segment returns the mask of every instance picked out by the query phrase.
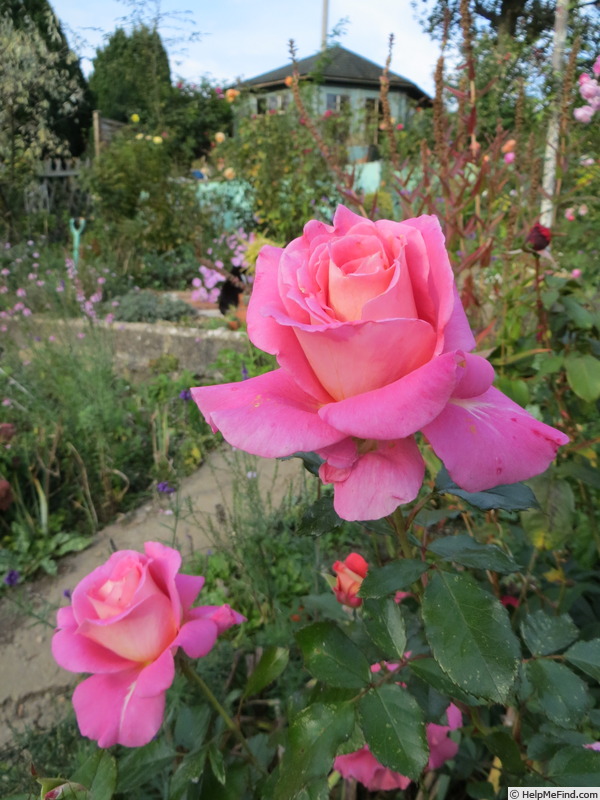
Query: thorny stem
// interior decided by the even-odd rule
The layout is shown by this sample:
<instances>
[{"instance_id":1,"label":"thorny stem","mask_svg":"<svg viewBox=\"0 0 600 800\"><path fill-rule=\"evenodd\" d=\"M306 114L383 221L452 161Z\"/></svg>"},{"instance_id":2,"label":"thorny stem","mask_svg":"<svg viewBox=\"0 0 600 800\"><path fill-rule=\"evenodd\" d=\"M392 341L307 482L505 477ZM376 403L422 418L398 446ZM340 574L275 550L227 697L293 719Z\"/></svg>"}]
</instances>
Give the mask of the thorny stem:
<instances>
[{"instance_id":1,"label":"thorny stem","mask_svg":"<svg viewBox=\"0 0 600 800\"><path fill-rule=\"evenodd\" d=\"M246 753L250 762L264 775L268 774L264 768L256 759L249 746L247 741L239 728L215 696L209 687L199 674L195 671L184 657L180 657L178 661L183 673L190 682L194 683L201 688L206 698L223 720L226 726L239 742Z\"/></svg>"}]
</instances>

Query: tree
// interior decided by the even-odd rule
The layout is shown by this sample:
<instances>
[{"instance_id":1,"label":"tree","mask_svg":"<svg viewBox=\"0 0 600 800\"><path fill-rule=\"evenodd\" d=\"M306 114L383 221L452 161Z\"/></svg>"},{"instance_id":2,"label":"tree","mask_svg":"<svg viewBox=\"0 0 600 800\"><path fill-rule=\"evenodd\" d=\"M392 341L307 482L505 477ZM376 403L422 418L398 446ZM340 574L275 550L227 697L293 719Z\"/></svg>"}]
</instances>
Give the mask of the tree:
<instances>
[{"instance_id":1,"label":"tree","mask_svg":"<svg viewBox=\"0 0 600 800\"><path fill-rule=\"evenodd\" d=\"M78 102L72 106L71 113L66 114L60 103L50 96L47 117L48 126L61 142L67 141L70 154L77 157L84 152L87 142L87 135L91 125L91 104L87 84L78 59L70 49L68 42L60 24L48 0L2 0L2 15L11 20L15 29L27 32L33 27L41 38L52 57L52 67L66 77L71 85L76 84L78 92Z\"/></svg>"},{"instance_id":2,"label":"tree","mask_svg":"<svg viewBox=\"0 0 600 800\"><path fill-rule=\"evenodd\" d=\"M80 84L60 65L64 58L76 61L74 54L65 55L62 50L51 50L31 18L22 20L17 28L8 13L0 16L0 148L0 212L11 232L15 216L21 205L22 189L35 172L39 160L48 155L54 156L69 152L67 143L59 134L54 124L60 117L69 118L74 115L83 94ZM46 17L46 25L49 35L58 36L54 14L49 10Z\"/></svg>"},{"instance_id":3,"label":"tree","mask_svg":"<svg viewBox=\"0 0 600 800\"><path fill-rule=\"evenodd\" d=\"M140 24L129 33L119 27L112 33L104 49L98 49L93 64L94 71L90 78L89 83L97 107L103 115L123 122L128 121L132 114L138 114L145 125L159 125L163 122L164 109L171 92L171 79L168 57L157 29Z\"/></svg>"}]
</instances>

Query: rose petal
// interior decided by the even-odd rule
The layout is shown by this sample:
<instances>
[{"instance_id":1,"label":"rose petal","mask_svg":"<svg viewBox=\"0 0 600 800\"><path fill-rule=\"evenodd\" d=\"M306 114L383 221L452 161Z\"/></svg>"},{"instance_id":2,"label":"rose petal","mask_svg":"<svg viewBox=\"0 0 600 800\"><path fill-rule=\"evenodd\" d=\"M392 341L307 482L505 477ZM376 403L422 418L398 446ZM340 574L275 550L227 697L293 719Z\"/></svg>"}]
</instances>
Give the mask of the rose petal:
<instances>
[{"instance_id":1,"label":"rose petal","mask_svg":"<svg viewBox=\"0 0 600 800\"><path fill-rule=\"evenodd\" d=\"M429 323L413 319L393 319L389 320L348 323L321 330L315 327L301 326L296 327L296 335L316 375L331 397L338 400L381 388L407 374L430 360L435 344L435 334Z\"/></svg>"},{"instance_id":2,"label":"rose petal","mask_svg":"<svg viewBox=\"0 0 600 800\"><path fill-rule=\"evenodd\" d=\"M53 636L51 644L52 654L59 666L71 672L102 673L112 673L122 671L136 666L135 662L124 658L91 640L71 630L59 630Z\"/></svg>"},{"instance_id":3,"label":"rose petal","mask_svg":"<svg viewBox=\"0 0 600 800\"><path fill-rule=\"evenodd\" d=\"M362 454L351 468L340 470L325 464L320 467L319 474L324 483L334 483L334 507L339 516L347 520L375 520L391 514L400 504L409 502L417 496L424 477L424 463L414 439L410 438L387 442L372 443L378 449Z\"/></svg>"},{"instance_id":4,"label":"rose petal","mask_svg":"<svg viewBox=\"0 0 600 800\"><path fill-rule=\"evenodd\" d=\"M523 409L495 388L490 388L480 396L472 398L453 398L442 413L422 430L435 451L444 463L451 477L460 487L472 492L485 490L501 484L508 484L524 480L545 471L554 458L558 447L567 443L569 438L555 429L536 420Z\"/></svg>"},{"instance_id":5,"label":"rose petal","mask_svg":"<svg viewBox=\"0 0 600 800\"><path fill-rule=\"evenodd\" d=\"M466 371L457 366L457 359L454 354L446 354L424 365L385 387L323 406L318 413L327 424L351 436L367 439L390 440L404 438L413 434L441 413L453 392L456 382L456 373Z\"/></svg>"},{"instance_id":6,"label":"rose petal","mask_svg":"<svg viewBox=\"0 0 600 800\"><path fill-rule=\"evenodd\" d=\"M162 658L144 670L128 670L112 675L93 675L76 688L73 697L73 703L81 734L97 741L100 748L106 748L118 743L130 747L138 747L147 744L158 732L163 719L165 703L165 691L173 680L173 657L167 651Z\"/></svg>"},{"instance_id":7,"label":"rose petal","mask_svg":"<svg viewBox=\"0 0 600 800\"><path fill-rule=\"evenodd\" d=\"M204 577L180 574L175 577L175 585L180 598L183 610L186 612L196 599L203 586L205 581Z\"/></svg>"},{"instance_id":8,"label":"rose petal","mask_svg":"<svg viewBox=\"0 0 600 800\"><path fill-rule=\"evenodd\" d=\"M173 643L174 646L182 647L186 654L192 658L197 658L205 656L211 650L215 643L219 632L217 624L213 621L209 619L195 619L193 618L184 624L180 630L178 635ZM196 609L192 609L191 613L196 612Z\"/></svg>"},{"instance_id":9,"label":"rose petal","mask_svg":"<svg viewBox=\"0 0 600 800\"><path fill-rule=\"evenodd\" d=\"M332 428L320 419L317 413L318 402L301 390L283 370L278 370L241 382L209 387L192 388L192 396L214 431L219 429L229 443L256 455L267 457L281 457L300 451L312 451L345 438L344 434Z\"/></svg>"},{"instance_id":10,"label":"rose petal","mask_svg":"<svg viewBox=\"0 0 600 800\"><path fill-rule=\"evenodd\" d=\"M382 765L372 754L366 745L361 750L341 756L337 756L334 762L334 767L345 779L353 778L365 786L368 790L373 792L407 788L411 782L410 779Z\"/></svg>"}]
</instances>

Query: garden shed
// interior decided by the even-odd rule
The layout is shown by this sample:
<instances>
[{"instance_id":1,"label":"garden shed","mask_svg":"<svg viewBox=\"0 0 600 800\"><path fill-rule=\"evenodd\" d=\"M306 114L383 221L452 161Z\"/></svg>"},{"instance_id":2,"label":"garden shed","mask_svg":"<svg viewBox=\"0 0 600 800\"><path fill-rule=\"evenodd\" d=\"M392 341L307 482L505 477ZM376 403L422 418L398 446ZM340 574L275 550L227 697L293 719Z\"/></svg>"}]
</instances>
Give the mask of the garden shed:
<instances>
[{"instance_id":1,"label":"garden shed","mask_svg":"<svg viewBox=\"0 0 600 800\"><path fill-rule=\"evenodd\" d=\"M311 81L314 86L313 108L316 115L349 113L351 124L349 140L349 153L352 161L365 160L370 151L372 158L381 133L378 126L382 116L380 100L380 79L383 67L339 45L298 61L297 65L301 81ZM293 102L292 93L285 80L292 74L292 64L285 65L245 81L241 84L249 93L249 112L256 114L280 112ZM389 101L392 118L398 123L405 124L416 105L428 106L432 103L429 95L413 82L395 73L389 71Z\"/></svg>"}]
</instances>

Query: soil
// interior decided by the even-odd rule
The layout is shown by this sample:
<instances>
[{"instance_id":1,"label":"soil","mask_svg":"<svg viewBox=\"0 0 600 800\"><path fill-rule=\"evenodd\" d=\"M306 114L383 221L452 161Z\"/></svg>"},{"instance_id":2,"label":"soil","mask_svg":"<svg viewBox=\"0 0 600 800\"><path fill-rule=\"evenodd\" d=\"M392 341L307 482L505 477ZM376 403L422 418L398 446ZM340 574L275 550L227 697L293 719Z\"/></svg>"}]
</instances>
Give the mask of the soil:
<instances>
[{"instance_id":1,"label":"soil","mask_svg":"<svg viewBox=\"0 0 600 800\"><path fill-rule=\"evenodd\" d=\"M114 549L142 549L145 541L156 540L171 544L173 539L174 516L166 513L170 502L166 499L149 503L99 532L89 548L61 560L57 576L46 576L37 581L12 589L0 602L0 749L9 744L15 732L27 729L46 729L62 717L68 705L72 689L81 677L61 669L52 658L50 644L55 622L57 608L69 602L64 594L65 590L72 590L82 578L106 560ZM210 454L198 471L182 481L178 497L179 508L186 510L177 519L176 538L184 558L192 552L209 550L213 544L204 526L197 523L210 516L216 525L221 527L225 508L230 508L233 482L237 479L231 467L231 449L221 449ZM302 469L299 459L282 462L258 459L257 466L252 465L262 490L269 493L275 504L289 490L290 484L300 477Z\"/></svg>"}]
</instances>

